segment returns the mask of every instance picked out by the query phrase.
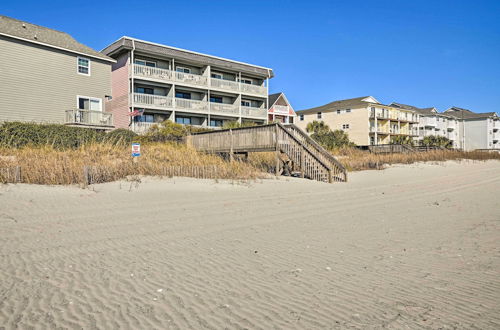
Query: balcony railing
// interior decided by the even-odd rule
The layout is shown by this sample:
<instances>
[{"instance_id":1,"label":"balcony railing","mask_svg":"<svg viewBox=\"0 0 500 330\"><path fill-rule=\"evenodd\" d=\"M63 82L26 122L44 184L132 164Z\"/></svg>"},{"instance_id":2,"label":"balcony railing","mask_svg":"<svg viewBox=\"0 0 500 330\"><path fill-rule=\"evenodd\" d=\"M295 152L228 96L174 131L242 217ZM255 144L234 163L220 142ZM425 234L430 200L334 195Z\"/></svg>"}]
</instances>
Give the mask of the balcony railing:
<instances>
[{"instance_id":1,"label":"balcony railing","mask_svg":"<svg viewBox=\"0 0 500 330\"><path fill-rule=\"evenodd\" d=\"M158 123L142 122L134 122L133 125L133 131L138 134L143 134L148 132L150 128L154 126L154 125L158 125Z\"/></svg>"},{"instance_id":2,"label":"balcony railing","mask_svg":"<svg viewBox=\"0 0 500 330\"><path fill-rule=\"evenodd\" d=\"M239 107L232 104L228 104L216 103L212 102L211 104L210 102L210 113L214 113L227 114L239 116Z\"/></svg>"},{"instance_id":3,"label":"balcony railing","mask_svg":"<svg viewBox=\"0 0 500 330\"><path fill-rule=\"evenodd\" d=\"M244 92L261 95L266 95L267 93L267 88L263 86L256 85L250 84L246 84L242 83L241 85L240 83L241 89L241 91Z\"/></svg>"},{"instance_id":4,"label":"balcony railing","mask_svg":"<svg viewBox=\"0 0 500 330\"><path fill-rule=\"evenodd\" d=\"M113 118L112 113L97 111L76 109L74 110L67 110L66 113L65 120L66 124L74 124L92 126L113 127Z\"/></svg>"},{"instance_id":5,"label":"balcony railing","mask_svg":"<svg viewBox=\"0 0 500 330\"><path fill-rule=\"evenodd\" d=\"M241 108L241 112L242 116L249 117L253 117L266 118L267 116L267 109L265 108L259 108L242 106Z\"/></svg>"},{"instance_id":6,"label":"balcony railing","mask_svg":"<svg viewBox=\"0 0 500 330\"><path fill-rule=\"evenodd\" d=\"M185 110L200 111L204 111L208 112L208 102L204 101L194 100L188 99L176 98L175 101L175 108L183 109Z\"/></svg>"},{"instance_id":7,"label":"balcony railing","mask_svg":"<svg viewBox=\"0 0 500 330\"><path fill-rule=\"evenodd\" d=\"M173 78L173 72L170 70L153 67L151 67L143 65L134 64L133 69L134 67L134 75L142 77L144 77L162 80L172 80Z\"/></svg>"},{"instance_id":8,"label":"balcony railing","mask_svg":"<svg viewBox=\"0 0 500 330\"><path fill-rule=\"evenodd\" d=\"M165 108L172 108L173 104L173 101L171 97L156 95L138 93L134 93L133 95L134 99L134 104L137 105L141 105L150 107Z\"/></svg>"},{"instance_id":9,"label":"balcony railing","mask_svg":"<svg viewBox=\"0 0 500 330\"><path fill-rule=\"evenodd\" d=\"M229 80L219 79L215 78L211 78L211 87L227 90L232 91L238 91L240 90L239 86L240 84L238 82Z\"/></svg>"},{"instance_id":10,"label":"balcony railing","mask_svg":"<svg viewBox=\"0 0 500 330\"><path fill-rule=\"evenodd\" d=\"M273 113L277 115L289 115L289 106L278 105L274 105L273 108L274 112Z\"/></svg>"},{"instance_id":11,"label":"balcony railing","mask_svg":"<svg viewBox=\"0 0 500 330\"><path fill-rule=\"evenodd\" d=\"M135 76L140 77L159 80L162 80L169 83L183 83L196 86L204 87L208 87L208 77L202 75L180 72L137 64L133 64L133 72ZM255 94L267 96L267 87L250 84L244 84L234 81L214 78L210 78L211 87L225 90L233 92L239 92Z\"/></svg>"}]
</instances>

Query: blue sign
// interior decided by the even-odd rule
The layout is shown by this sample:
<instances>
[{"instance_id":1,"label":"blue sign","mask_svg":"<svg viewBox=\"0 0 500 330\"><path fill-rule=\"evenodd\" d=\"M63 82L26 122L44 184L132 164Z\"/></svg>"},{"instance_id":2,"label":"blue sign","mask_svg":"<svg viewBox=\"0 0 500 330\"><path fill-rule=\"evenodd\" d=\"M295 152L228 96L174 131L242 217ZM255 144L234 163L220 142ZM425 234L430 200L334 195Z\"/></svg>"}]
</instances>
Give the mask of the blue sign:
<instances>
[{"instance_id":1,"label":"blue sign","mask_svg":"<svg viewBox=\"0 0 500 330\"><path fill-rule=\"evenodd\" d=\"M141 155L140 152L140 143L132 143L132 157L139 157Z\"/></svg>"}]
</instances>

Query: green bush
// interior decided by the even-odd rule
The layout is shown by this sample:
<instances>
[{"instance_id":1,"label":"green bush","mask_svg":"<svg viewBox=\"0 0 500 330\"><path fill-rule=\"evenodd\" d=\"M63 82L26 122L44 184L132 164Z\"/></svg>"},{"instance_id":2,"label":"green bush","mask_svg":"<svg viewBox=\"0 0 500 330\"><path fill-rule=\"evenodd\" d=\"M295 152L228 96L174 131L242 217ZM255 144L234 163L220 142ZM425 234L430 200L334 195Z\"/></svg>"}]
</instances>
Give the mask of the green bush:
<instances>
[{"instance_id":1,"label":"green bush","mask_svg":"<svg viewBox=\"0 0 500 330\"><path fill-rule=\"evenodd\" d=\"M153 125L149 130L144 136L139 137L139 140L143 142L180 142L184 137L193 133L208 131L209 129L205 128L201 128L187 125L183 125L175 123L169 120L167 120L157 125Z\"/></svg>"},{"instance_id":2,"label":"green bush","mask_svg":"<svg viewBox=\"0 0 500 330\"><path fill-rule=\"evenodd\" d=\"M323 122L313 121L307 125L306 130L309 133L311 133L311 138L313 139L325 148L330 150L347 147L352 147L356 145L349 140L348 134L342 130L336 130L332 131L327 124Z\"/></svg>"},{"instance_id":3,"label":"green bush","mask_svg":"<svg viewBox=\"0 0 500 330\"><path fill-rule=\"evenodd\" d=\"M57 149L76 148L84 144L97 143L127 144L133 141L137 135L132 131L125 129L118 129L107 133L103 131L80 127L74 127L58 124L44 124L13 122L0 123L0 146L5 147L18 148L26 146L32 146L36 147L49 145Z\"/></svg>"},{"instance_id":4,"label":"green bush","mask_svg":"<svg viewBox=\"0 0 500 330\"><path fill-rule=\"evenodd\" d=\"M105 141L114 144L128 144L136 140L138 135L132 131L127 129L120 128L107 133L106 133L105 137Z\"/></svg>"},{"instance_id":5,"label":"green bush","mask_svg":"<svg viewBox=\"0 0 500 330\"><path fill-rule=\"evenodd\" d=\"M55 148L74 148L86 143L100 142L106 134L103 132L90 129L77 127L73 127L57 124L42 124L13 122L7 122L0 125L0 146L7 147L15 147L17 148L29 145L34 146L51 145Z\"/></svg>"},{"instance_id":6,"label":"green bush","mask_svg":"<svg viewBox=\"0 0 500 330\"><path fill-rule=\"evenodd\" d=\"M454 145L453 144L451 140L443 136L425 136L422 141L422 145L430 147L439 147L450 148Z\"/></svg>"}]
</instances>

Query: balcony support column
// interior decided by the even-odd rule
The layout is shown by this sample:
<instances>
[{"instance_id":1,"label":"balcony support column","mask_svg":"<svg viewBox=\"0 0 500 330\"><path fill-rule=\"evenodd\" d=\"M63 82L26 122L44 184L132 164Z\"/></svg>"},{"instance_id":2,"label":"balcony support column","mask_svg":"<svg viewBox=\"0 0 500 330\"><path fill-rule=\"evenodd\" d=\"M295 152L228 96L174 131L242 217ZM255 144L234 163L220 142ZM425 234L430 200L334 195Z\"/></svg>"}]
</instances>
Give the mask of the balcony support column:
<instances>
[{"instance_id":1,"label":"balcony support column","mask_svg":"<svg viewBox=\"0 0 500 330\"><path fill-rule=\"evenodd\" d=\"M375 112L374 115L375 130L374 135L374 144L377 145L378 145L378 122L377 117Z\"/></svg>"}]
</instances>

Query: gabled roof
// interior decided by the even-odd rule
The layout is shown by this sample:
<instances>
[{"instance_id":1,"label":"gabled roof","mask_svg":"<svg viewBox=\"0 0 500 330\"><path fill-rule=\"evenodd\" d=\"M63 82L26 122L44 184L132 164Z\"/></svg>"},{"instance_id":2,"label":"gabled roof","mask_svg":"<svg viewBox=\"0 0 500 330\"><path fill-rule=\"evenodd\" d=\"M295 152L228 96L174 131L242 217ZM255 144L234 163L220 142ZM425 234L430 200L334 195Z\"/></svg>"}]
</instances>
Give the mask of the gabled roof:
<instances>
[{"instance_id":1,"label":"gabled roof","mask_svg":"<svg viewBox=\"0 0 500 330\"><path fill-rule=\"evenodd\" d=\"M286 96L283 92L278 92L280 93L270 94L268 97L268 110L269 110L273 107L280 97L284 99L284 101L288 104L289 110L289 115L293 115L294 116L296 115L295 111L288 100Z\"/></svg>"},{"instance_id":2,"label":"gabled roof","mask_svg":"<svg viewBox=\"0 0 500 330\"><path fill-rule=\"evenodd\" d=\"M360 97L335 101L329 103L325 105L313 108L296 111L297 114L303 114L319 112L323 112L332 111L336 110L340 108L347 108L358 105L364 105L366 103L381 104L374 97L370 96L364 96Z\"/></svg>"},{"instance_id":3,"label":"gabled roof","mask_svg":"<svg viewBox=\"0 0 500 330\"><path fill-rule=\"evenodd\" d=\"M178 48L151 42L125 36L124 36L119 39L102 50L103 53L114 58L125 51L127 52L133 49L148 54L170 58L174 58L196 63L215 66L234 71L238 71L246 74L255 75L262 77L267 77L272 78L274 74L272 69L237 61Z\"/></svg>"},{"instance_id":4,"label":"gabled roof","mask_svg":"<svg viewBox=\"0 0 500 330\"><path fill-rule=\"evenodd\" d=\"M115 60L82 44L77 41L67 33L51 29L12 18L6 16L0 15L0 35L1 35L28 42L62 50L86 56L100 59L111 62L115 62Z\"/></svg>"},{"instance_id":5,"label":"gabled roof","mask_svg":"<svg viewBox=\"0 0 500 330\"><path fill-rule=\"evenodd\" d=\"M413 110L421 115L439 115L439 114L436 108L432 107L426 108L420 108L410 105L393 102L389 105L391 106L409 110Z\"/></svg>"},{"instance_id":6,"label":"gabled roof","mask_svg":"<svg viewBox=\"0 0 500 330\"><path fill-rule=\"evenodd\" d=\"M271 94L268 96L268 109L270 109L275 103L278 99L283 93L281 92L277 93Z\"/></svg>"},{"instance_id":7,"label":"gabled roof","mask_svg":"<svg viewBox=\"0 0 500 330\"><path fill-rule=\"evenodd\" d=\"M443 112L449 115L459 119L476 119L489 118L493 117L495 118L499 116L494 112L480 113L476 113L470 110L457 107L452 107Z\"/></svg>"}]
</instances>

